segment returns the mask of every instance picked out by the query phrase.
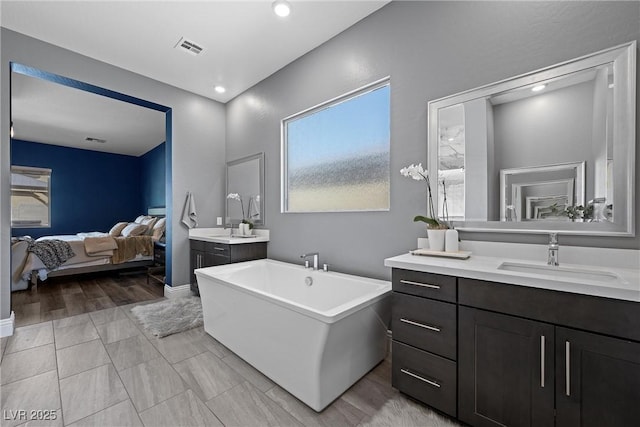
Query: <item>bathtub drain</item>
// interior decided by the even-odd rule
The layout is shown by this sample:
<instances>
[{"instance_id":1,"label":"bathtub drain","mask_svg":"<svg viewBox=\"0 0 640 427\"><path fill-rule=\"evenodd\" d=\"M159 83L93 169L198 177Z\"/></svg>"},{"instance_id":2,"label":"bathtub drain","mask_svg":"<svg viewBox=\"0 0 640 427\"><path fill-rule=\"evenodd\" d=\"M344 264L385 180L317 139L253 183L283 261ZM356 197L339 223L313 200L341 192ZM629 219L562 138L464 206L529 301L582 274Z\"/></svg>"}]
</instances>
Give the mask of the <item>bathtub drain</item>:
<instances>
[{"instance_id":1,"label":"bathtub drain","mask_svg":"<svg viewBox=\"0 0 640 427\"><path fill-rule=\"evenodd\" d=\"M308 276L306 277L305 278L305 283L307 286L311 286L313 284L313 280L312 277Z\"/></svg>"}]
</instances>

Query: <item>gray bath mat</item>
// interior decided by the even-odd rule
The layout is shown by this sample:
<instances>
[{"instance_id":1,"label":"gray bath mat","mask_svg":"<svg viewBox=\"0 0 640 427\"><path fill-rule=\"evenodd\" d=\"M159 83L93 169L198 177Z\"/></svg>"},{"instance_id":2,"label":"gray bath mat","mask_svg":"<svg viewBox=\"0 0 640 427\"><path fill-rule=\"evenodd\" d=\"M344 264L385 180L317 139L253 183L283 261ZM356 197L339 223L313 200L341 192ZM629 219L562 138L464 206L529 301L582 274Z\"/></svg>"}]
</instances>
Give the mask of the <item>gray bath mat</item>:
<instances>
[{"instance_id":1,"label":"gray bath mat","mask_svg":"<svg viewBox=\"0 0 640 427\"><path fill-rule=\"evenodd\" d=\"M131 311L144 327L153 334L159 337L163 337L197 327L203 325L203 320L202 307L200 298L194 297L186 297L182 298L177 298L146 305L135 306Z\"/></svg>"}]
</instances>

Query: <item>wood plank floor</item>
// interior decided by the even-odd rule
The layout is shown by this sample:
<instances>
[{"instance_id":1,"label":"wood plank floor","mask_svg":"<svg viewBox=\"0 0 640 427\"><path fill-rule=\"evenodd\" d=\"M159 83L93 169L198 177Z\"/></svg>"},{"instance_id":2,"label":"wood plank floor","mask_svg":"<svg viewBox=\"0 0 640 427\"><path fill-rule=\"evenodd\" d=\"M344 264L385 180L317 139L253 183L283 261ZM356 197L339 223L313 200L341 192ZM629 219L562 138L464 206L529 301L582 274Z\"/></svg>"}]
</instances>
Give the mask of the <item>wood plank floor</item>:
<instances>
[{"instance_id":1,"label":"wood plank floor","mask_svg":"<svg viewBox=\"0 0 640 427\"><path fill-rule=\"evenodd\" d=\"M51 278L27 290L13 292L11 304L16 317L15 322L16 327L54 320L113 307L136 303L163 297L164 288L162 284L153 280L148 283L146 272L121 274L114 272L104 272L65 277Z\"/></svg>"}]
</instances>

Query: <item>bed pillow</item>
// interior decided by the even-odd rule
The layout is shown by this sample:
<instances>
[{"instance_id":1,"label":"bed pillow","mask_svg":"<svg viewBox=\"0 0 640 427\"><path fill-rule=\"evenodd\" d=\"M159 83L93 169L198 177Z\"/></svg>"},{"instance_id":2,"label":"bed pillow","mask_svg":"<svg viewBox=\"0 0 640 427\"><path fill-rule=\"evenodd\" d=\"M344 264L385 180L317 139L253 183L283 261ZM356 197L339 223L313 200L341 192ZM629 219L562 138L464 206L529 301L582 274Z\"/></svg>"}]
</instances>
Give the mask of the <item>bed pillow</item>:
<instances>
[{"instance_id":1,"label":"bed pillow","mask_svg":"<svg viewBox=\"0 0 640 427\"><path fill-rule=\"evenodd\" d=\"M122 230L129 224L126 222L118 222L110 229L109 233L112 237L116 237L121 235Z\"/></svg>"},{"instance_id":2,"label":"bed pillow","mask_svg":"<svg viewBox=\"0 0 640 427\"><path fill-rule=\"evenodd\" d=\"M130 223L122 230L121 235L125 237L144 235L147 230L147 226L142 224L140 224L133 222L135 223Z\"/></svg>"},{"instance_id":3,"label":"bed pillow","mask_svg":"<svg viewBox=\"0 0 640 427\"><path fill-rule=\"evenodd\" d=\"M156 241L160 239L165 231L166 222L166 218L161 218L156 221L156 222L152 230L152 239Z\"/></svg>"},{"instance_id":4,"label":"bed pillow","mask_svg":"<svg viewBox=\"0 0 640 427\"><path fill-rule=\"evenodd\" d=\"M158 219L157 217L153 217L149 216L147 217L141 221L141 225L142 224L147 226L147 230L145 234L150 235L154 234L153 233L153 228L156 223Z\"/></svg>"},{"instance_id":5,"label":"bed pillow","mask_svg":"<svg viewBox=\"0 0 640 427\"><path fill-rule=\"evenodd\" d=\"M134 221L134 223L141 224L143 221L148 219L151 218L150 216L146 215L139 215Z\"/></svg>"}]
</instances>

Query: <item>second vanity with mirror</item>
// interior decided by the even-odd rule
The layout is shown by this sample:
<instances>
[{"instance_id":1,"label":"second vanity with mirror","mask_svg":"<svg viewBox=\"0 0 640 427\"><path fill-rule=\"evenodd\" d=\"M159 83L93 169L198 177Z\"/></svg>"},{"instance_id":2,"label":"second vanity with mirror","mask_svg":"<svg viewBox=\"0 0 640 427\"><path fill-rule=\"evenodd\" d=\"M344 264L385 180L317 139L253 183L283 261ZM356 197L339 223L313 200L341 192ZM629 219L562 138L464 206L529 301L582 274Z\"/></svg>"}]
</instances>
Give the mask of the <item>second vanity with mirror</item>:
<instances>
[{"instance_id":1,"label":"second vanity with mirror","mask_svg":"<svg viewBox=\"0 0 640 427\"><path fill-rule=\"evenodd\" d=\"M542 246L462 241L462 247L474 253L467 261L405 254L386 259L385 266L392 268L392 384L396 389L471 426L637 426L640 415L640 263L637 250L581 248L560 248L560 265L553 265L558 255L555 241L548 266ZM461 232L576 235L621 237L635 235L636 41L566 62L429 102L429 177L438 184L433 198L440 219L446 215ZM523 246L533 247L534 257L520 256ZM595 267L604 257L610 261L609 267Z\"/></svg>"},{"instance_id":2,"label":"second vanity with mirror","mask_svg":"<svg viewBox=\"0 0 640 427\"><path fill-rule=\"evenodd\" d=\"M227 162L225 170L226 178L225 219L226 228L197 228L189 231L190 249L190 265L191 291L196 295L200 295L194 270L200 268L260 259L267 257L267 246L269 239L269 229L251 229L251 234L242 233L239 227L243 220L250 221L253 225L264 226L264 153L259 153Z\"/></svg>"}]
</instances>

